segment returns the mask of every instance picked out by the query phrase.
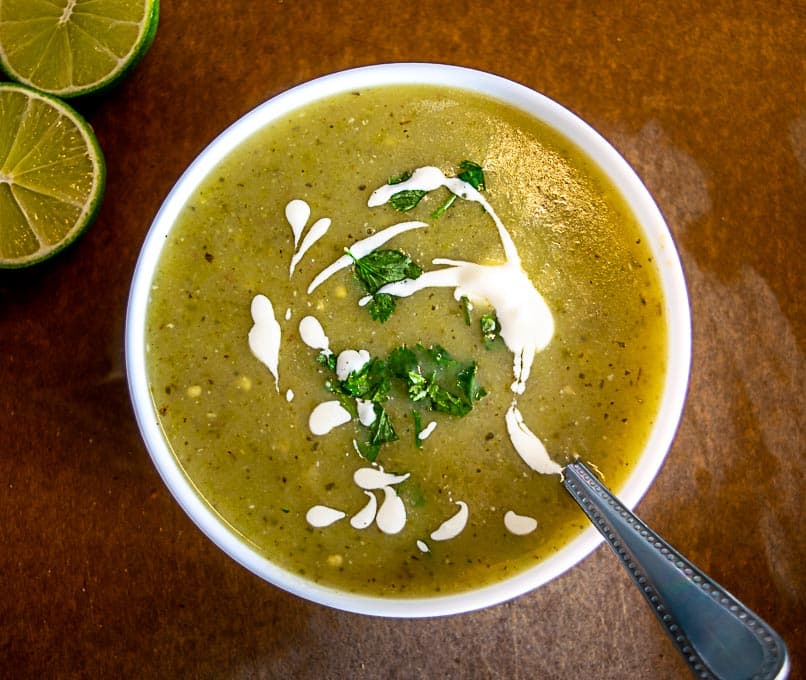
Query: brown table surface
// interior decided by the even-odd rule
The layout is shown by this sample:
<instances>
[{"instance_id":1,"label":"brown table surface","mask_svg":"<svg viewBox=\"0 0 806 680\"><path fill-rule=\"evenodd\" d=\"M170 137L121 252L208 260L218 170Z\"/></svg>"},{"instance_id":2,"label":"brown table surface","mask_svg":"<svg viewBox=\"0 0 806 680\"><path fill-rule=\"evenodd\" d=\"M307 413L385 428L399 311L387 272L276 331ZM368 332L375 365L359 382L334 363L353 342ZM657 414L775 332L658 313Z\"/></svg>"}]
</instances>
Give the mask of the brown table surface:
<instances>
[{"instance_id":1,"label":"brown table surface","mask_svg":"<svg viewBox=\"0 0 806 680\"><path fill-rule=\"evenodd\" d=\"M642 518L779 630L788 643L798 678L806 661L803 512L804 338L804 177L806 172L805 5L801 2L656 0L637 13L628 2L339 2L163 0L160 30L151 51L129 79L103 98L77 103L95 128L108 160L108 186L99 220L73 248L38 268L0 276L0 677L386 677L555 678L688 677L669 639L606 546L539 591L485 611L435 620L383 620L343 613L297 599L249 574L213 546L184 515L161 482L142 443L129 405L123 355L124 315L132 269L151 219L182 170L220 130L259 103L298 82L338 69L387 61L446 62L489 70L538 89L577 113L613 143L641 174L665 215L679 246L691 295L695 344L690 391L678 437L656 482L637 509Z\"/></svg>"}]
</instances>

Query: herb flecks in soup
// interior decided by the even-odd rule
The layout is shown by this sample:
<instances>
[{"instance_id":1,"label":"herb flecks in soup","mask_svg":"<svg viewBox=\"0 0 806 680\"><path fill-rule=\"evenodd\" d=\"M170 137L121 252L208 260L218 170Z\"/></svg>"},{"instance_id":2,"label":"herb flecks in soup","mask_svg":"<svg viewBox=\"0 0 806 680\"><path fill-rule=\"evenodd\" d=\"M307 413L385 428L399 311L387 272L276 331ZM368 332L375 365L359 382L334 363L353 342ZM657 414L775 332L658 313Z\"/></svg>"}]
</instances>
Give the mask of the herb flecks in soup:
<instances>
[{"instance_id":1,"label":"herb flecks in soup","mask_svg":"<svg viewBox=\"0 0 806 680\"><path fill-rule=\"evenodd\" d=\"M616 490L630 472L657 413L665 370L666 332L658 275L639 228L618 194L584 156L542 124L510 107L466 92L408 85L344 94L306 106L259 131L221 162L190 199L169 236L154 279L148 322L149 377L160 422L178 460L204 500L245 540L280 566L318 582L353 591L388 596L446 594L500 581L550 556L580 532L586 523L557 481L561 466L578 455L598 466Z\"/></svg>"}]
</instances>

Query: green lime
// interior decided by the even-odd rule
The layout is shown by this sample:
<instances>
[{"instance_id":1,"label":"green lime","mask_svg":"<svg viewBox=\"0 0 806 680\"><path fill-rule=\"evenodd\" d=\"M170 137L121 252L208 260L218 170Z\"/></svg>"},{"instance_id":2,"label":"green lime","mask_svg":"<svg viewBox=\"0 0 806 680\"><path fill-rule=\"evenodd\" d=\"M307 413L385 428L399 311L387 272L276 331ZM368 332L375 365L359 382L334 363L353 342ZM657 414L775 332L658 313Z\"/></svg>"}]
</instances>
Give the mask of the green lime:
<instances>
[{"instance_id":1,"label":"green lime","mask_svg":"<svg viewBox=\"0 0 806 680\"><path fill-rule=\"evenodd\" d=\"M67 98L98 91L111 85L129 72L150 47L157 29L159 10L159 0L0 0L0 65L12 79L45 92Z\"/></svg>"},{"instance_id":2,"label":"green lime","mask_svg":"<svg viewBox=\"0 0 806 680\"><path fill-rule=\"evenodd\" d=\"M74 241L93 220L100 205L105 183L105 165L103 155L92 129L80 115L64 102L24 86L10 83L0 83L0 268L23 267L44 260Z\"/></svg>"}]
</instances>

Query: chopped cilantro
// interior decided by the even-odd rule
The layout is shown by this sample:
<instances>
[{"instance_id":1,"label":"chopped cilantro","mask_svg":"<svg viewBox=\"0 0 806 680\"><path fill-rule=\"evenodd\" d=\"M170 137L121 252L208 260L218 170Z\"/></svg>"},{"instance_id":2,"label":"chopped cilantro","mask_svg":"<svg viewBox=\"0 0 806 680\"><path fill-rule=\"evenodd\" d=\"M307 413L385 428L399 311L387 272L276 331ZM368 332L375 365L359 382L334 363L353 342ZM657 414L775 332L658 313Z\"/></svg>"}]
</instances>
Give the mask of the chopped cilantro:
<instances>
[{"instance_id":1,"label":"chopped cilantro","mask_svg":"<svg viewBox=\"0 0 806 680\"><path fill-rule=\"evenodd\" d=\"M376 293L368 305L368 309L372 318L383 323L391 316L396 307L396 297L385 293Z\"/></svg>"},{"instance_id":2,"label":"chopped cilantro","mask_svg":"<svg viewBox=\"0 0 806 680\"><path fill-rule=\"evenodd\" d=\"M385 409L379 404L374 404L376 419L371 427L371 443L376 444L386 443L398 440L398 436Z\"/></svg>"},{"instance_id":3,"label":"chopped cilantro","mask_svg":"<svg viewBox=\"0 0 806 680\"><path fill-rule=\"evenodd\" d=\"M463 417L472 410L473 402L481 399L487 394L485 389L476 383L477 365L474 360L465 365L453 360L448 361L442 360L443 370L438 370L431 374L427 388L427 395L433 410L450 414L450 415Z\"/></svg>"},{"instance_id":4,"label":"chopped cilantro","mask_svg":"<svg viewBox=\"0 0 806 680\"><path fill-rule=\"evenodd\" d=\"M470 313L472 306L467 296L461 296L460 302L462 309L464 319L467 326L471 326L471 318Z\"/></svg>"},{"instance_id":5,"label":"chopped cilantro","mask_svg":"<svg viewBox=\"0 0 806 680\"><path fill-rule=\"evenodd\" d=\"M332 371L335 371L336 365L336 356L331 352L322 352L316 357L316 361Z\"/></svg>"},{"instance_id":6,"label":"chopped cilantro","mask_svg":"<svg viewBox=\"0 0 806 680\"><path fill-rule=\"evenodd\" d=\"M423 429L421 416L418 410L414 409L412 411L412 416L414 424L414 435L415 445L422 450L423 446L422 439L419 437Z\"/></svg>"},{"instance_id":7,"label":"chopped cilantro","mask_svg":"<svg viewBox=\"0 0 806 680\"><path fill-rule=\"evenodd\" d=\"M456 416L464 416L472 410L474 402L484 397L488 392L477 382L477 365L475 361L463 362L456 360L440 345L423 346L419 343L413 347L400 347L392 351L385 361L374 357L360 369L352 372L342 381L332 377L324 383L356 420L358 410L356 400L360 399L372 402L376 418L369 427L367 440L355 443L361 455L372 462L376 459L383 444L396 441L398 436L383 404L389 399L392 378L402 379L410 400L434 410ZM367 307L373 319L385 322L395 310L397 297L380 291L385 285L407 279L417 279L422 273L422 268L403 252L396 250L376 250L360 258L345 250L354 263L353 272L356 279L372 298ZM396 211L412 210L428 192L416 189L402 189L391 196L389 203ZM463 160L457 177L480 191L485 191L485 178L482 166L469 160ZM500 334L500 326L494 312L482 315L480 322L482 334L488 347ZM422 449L422 418L419 410L412 409L415 434L415 444ZM431 216L436 218L443 214L462 196L450 192L449 196ZM317 357L317 362L335 373L336 355L322 352ZM401 184L412 177L411 172L406 171L387 179L389 185ZM461 298L463 316L467 325L471 325L471 306L467 297Z\"/></svg>"},{"instance_id":8,"label":"chopped cilantro","mask_svg":"<svg viewBox=\"0 0 806 680\"><path fill-rule=\"evenodd\" d=\"M419 401L427 396L428 379L422 375L418 357L412 349L404 346L392 351L387 360L387 365L391 374L395 377L405 380L409 398L413 401ZM416 348L421 349L420 344Z\"/></svg>"},{"instance_id":9,"label":"chopped cilantro","mask_svg":"<svg viewBox=\"0 0 806 680\"><path fill-rule=\"evenodd\" d=\"M436 366L449 366L458 364L458 362L449 354L447 350L440 345L436 344L425 348L418 343L417 348L420 351L422 363L429 372L435 369L429 362Z\"/></svg>"},{"instance_id":10,"label":"chopped cilantro","mask_svg":"<svg viewBox=\"0 0 806 680\"><path fill-rule=\"evenodd\" d=\"M412 349L405 347L398 348L390 354L387 364L392 375L406 381L409 399L416 402L428 397L430 407L434 410L458 416L465 416L472 408L472 403L486 395L486 391L475 383L477 366L474 361L464 364L452 358L446 350L437 344L426 348L419 344Z\"/></svg>"},{"instance_id":11,"label":"chopped cilantro","mask_svg":"<svg viewBox=\"0 0 806 680\"><path fill-rule=\"evenodd\" d=\"M392 195L389 200L390 206L394 209L401 212L405 212L414 208L426 194L428 192L421 190L403 190ZM405 171L399 174L389 177L387 181L388 186L402 183L411 178L412 174L410 171Z\"/></svg>"},{"instance_id":12,"label":"chopped cilantro","mask_svg":"<svg viewBox=\"0 0 806 680\"><path fill-rule=\"evenodd\" d=\"M458 385L467 399L471 402L479 400L487 395L486 389L477 383L476 376L477 378L478 367L475 361L466 365L458 372L456 377Z\"/></svg>"},{"instance_id":13,"label":"chopped cilantro","mask_svg":"<svg viewBox=\"0 0 806 680\"><path fill-rule=\"evenodd\" d=\"M472 161L464 160L459 164L462 171L456 176L460 179L470 184L477 190L482 191L486 190L483 168L478 164Z\"/></svg>"},{"instance_id":14,"label":"chopped cilantro","mask_svg":"<svg viewBox=\"0 0 806 680\"><path fill-rule=\"evenodd\" d=\"M445 389L435 382L429 382L427 393L430 400L431 408L436 411L446 413L453 416L464 417L472 408L472 403L453 393Z\"/></svg>"},{"instance_id":15,"label":"chopped cilantro","mask_svg":"<svg viewBox=\"0 0 806 680\"><path fill-rule=\"evenodd\" d=\"M369 440L362 442L357 442L356 444L361 455L371 462L375 461L383 444L395 441L399 438L385 409L379 404L375 402L374 407L376 417L370 428Z\"/></svg>"},{"instance_id":16,"label":"chopped cilantro","mask_svg":"<svg viewBox=\"0 0 806 680\"><path fill-rule=\"evenodd\" d=\"M382 359L373 358L357 371L352 371L341 384L342 391L351 396L373 402L377 404L385 400L391 386L389 372L386 364Z\"/></svg>"},{"instance_id":17,"label":"chopped cilantro","mask_svg":"<svg viewBox=\"0 0 806 680\"><path fill-rule=\"evenodd\" d=\"M374 295L382 286L408 278L416 279L422 274L422 268L401 251L395 250L376 250L357 260L348 249L347 254L354 260L354 275L365 289L368 294Z\"/></svg>"},{"instance_id":18,"label":"chopped cilantro","mask_svg":"<svg viewBox=\"0 0 806 680\"><path fill-rule=\"evenodd\" d=\"M408 395L411 400L415 402L419 401L426 397L428 394L429 381L416 370L412 370L405 377L408 387Z\"/></svg>"},{"instance_id":19,"label":"chopped cilantro","mask_svg":"<svg viewBox=\"0 0 806 680\"><path fill-rule=\"evenodd\" d=\"M394 209L400 212L407 212L417 206L427 192L423 190L413 189L406 189L392 195L389 200L389 205Z\"/></svg>"},{"instance_id":20,"label":"chopped cilantro","mask_svg":"<svg viewBox=\"0 0 806 680\"><path fill-rule=\"evenodd\" d=\"M432 219L436 219L438 218L447 211L447 209L451 207L455 201L457 197L455 193L450 193L449 197L431 214Z\"/></svg>"},{"instance_id":21,"label":"chopped cilantro","mask_svg":"<svg viewBox=\"0 0 806 680\"><path fill-rule=\"evenodd\" d=\"M481 316L480 321L481 332L483 337L485 346L487 349L491 349L492 344L500 334L501 326L494 312L488 312Z\"/></svg>"},{"instance_id":22,"label":"chopped cilantro","mask_svg":"<svg viewBox=\"0 0 806 680\"><path fill-rule=\"evenodd\" d=\"M387 183L388 185L392 185L401 183L411 178L412 174L411 172L407 170L397 175L392 176L388 178Z\"/></svg>"},{"instance_id":23,"label":"chopped cilantro","mask_svg":"<svg viewBox=\"0 0 806 680\"><path fill-rule=\"evenodd\" d=\"M390 371L395 377L405 378L411 371L415 371L417 367L417 357L413 351L404 345L392 351L387 359L387 364Z\"/></svg>"},{"instance_id":24,"label":"chopped cilantro","mask_svg":"<svg viewBox=\"0 0 806 680\"><path fill-rule=\"evenodd\" d=\"M407 255L397 250L376 250L359 259L354 256L350 251L346 249L346 253L354 260L354 275L367 293L374 299L367 305L372 318L381 322L385 322L396 308L396 299L391 295L377 292L380 288L389 283L400 281L407 278L416 279L422 274L422 268Z\"/></svg>"},{"instance_id":25,"label":"chopped cilantro","mask_svg":"<svg viewBox=\"0 0 806 680\"><path fill-rule=\"evenodd\" d=\"M341 381L334 377L326 381L325 387L334 394L353 417L357 418L357 398L372 402L376 418L368 428L367 440L355 443L359 453L368 460L375 461L383 444L398 440L398 435L383 405L389 398L393 378L402 380L410 400L434 410L456 416L464 416L471 411L474 403L486 395L485 389L476 383L477 365L475 361L463 362L456 360L440 345L425 346L418 344L413 347L398 347L390 353L385 361L375 357ZM422 445L418 435L423 431L419 410L412 409L415 428L415 443Z\"/></svg>"}]
</instances>

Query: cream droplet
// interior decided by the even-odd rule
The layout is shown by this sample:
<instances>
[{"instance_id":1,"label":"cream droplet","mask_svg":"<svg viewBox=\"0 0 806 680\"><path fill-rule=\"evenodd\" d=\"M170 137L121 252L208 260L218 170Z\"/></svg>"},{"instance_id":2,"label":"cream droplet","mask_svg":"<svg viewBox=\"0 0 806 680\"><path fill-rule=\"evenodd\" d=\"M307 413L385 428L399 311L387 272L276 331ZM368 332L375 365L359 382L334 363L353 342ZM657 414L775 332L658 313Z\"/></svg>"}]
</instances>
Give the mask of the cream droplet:
<instances>
[{"instance_id":1,"label":"cream droplet","mask_svg":"<svg viewBox=\"0 0 806 680\"><path fill-rule=\"evenodd\" d=\"M384 500L377 514L376 519L377 526L382 532L390 535L399 533L404 528L406 521L406 512L405 507L402 501L391 487L384 487L383 489L385 496Z\"/></svg>"},{"instance_id":2,"label":"cream droplet","mask_svg":"<svg viewBox=\"0 0 806 680\"><path fill-rule=\"evenodd\" d=\"M434 430L437 425L436 421L431 421L425 426L419 434L419 438L421 441L427 439Z\"/></svg>"},{"instance_id":3,"label":"cream droplet","mask_svg":"<svg viewBox=\"0 0 806 680\"><path fill-rule=\"evenodd\" d=\"M357 513L351 518L350 523L355 529L364 529L371 525L375 519L377 510L377 500L374 494L369 491L364 491L369 499L366 505Z\"/></svg>"},{"instance_id":4,"label":"cream droplet","mask_svg":"<svg viewBox=\"0 0 806 680\"><path fill-rule=\"evenodd\" d=\"M400 483L409 478L410 472L400 476L385 472L381 469L366 467L355 470L354 477L354 481L356 485L365 490L375 490Z\"/></svg>"},{"instance_id":5,"label":"cream droplet","mask_svg":"<svg viewBox=\"0 0 806 680\"><path fill-rule=\"evenodd\" d=\"M299 324L299 330L300 336L304 343L313 349L318 349L329 353L329 338L325 333L321 324L316 317L310 315L303 318Z\"/></svg>"},{"instance_id":6,"label":"cream droplet","mask_svg":"<svg viewBox=\"0 0 806 680\"><path fill-rule=\"evenodd\" d=\"M510 438L515 449L522 459L532 470L544 474L562 474L562 467L551 460L545 447L541 441L526 425L521 414L514 401L506 413L505 420Z\"/></svg>"},{"instance_id":7,"label":"cream droplet","mask_svg":"<svg viewBox=\"0 0 806 680\"><path fill-rule=\"evenodd\" d=\"M309 427L312 433L317 436L326 434L335 428L350 421L352 418L351 414L344 408L338 400L331 400L317 405L310 414L309 419Z\"/></svg>"},{"instance_id":8,"label":"cream droplet","mask_svg":"<svg viewBox=\"0 0 806 680\"><path fill-rule=\"evenodd\" d=\"M275 387L279 392L278 375L278 368L281 337L281 329L275 318L273 307L271 302L266 296L258 294L253 299L251 305L251 313L254 324L248 335L249 346L254 356L268 367L275 380Z\"/></svg>"},{"instance_id":9,"label":"cream droplet","mask_svg":"<svg viewBox=\"0 0 806 680\"><path fill-rule=\"evenodd\" d=\"M465 528L469 515L467 504L462 501L457 501L456 504L460 509L456 514L442 523L439 528L430 535L431 539L437 541L442 541L454 538L460 534Z\"/></svg>"},{"instance_id":10,"label":"cream droplet","mask_svg":"<svg viewBox=\"0 0 806 680\"><path fill-rule=\"evenodd\" d=\"M292 258L289 269L289 277L292 276L297 265L308 250L326 233L330 226L331 222L330 218L321 218L314 223L303 240L298 250Z\"/></svg>"},{"instance_id":11,"label":"cream droplet","mask_svg":"<svg viewBox=\"0 0 806 680\"><path fill-rule=\"evenodd\" d=\"M306 520L311 526L319 528L329 526L347 515L343 512L323 505L315 505L309 509L306 515Z\"/></svg>"},{"instance_id":12,"label":"cream droplet","mask_svg":"<svg viewBox=\"0 0 806 680\"><path fill-rule=\"evenodd\" d=\"M357 398L356 403L359 421L366 427L368 427L374 423L376 416L375 410L373 402L363 399Z\"/></svg>"},{"instance_id":13,"label":"cream droplet","mask_svg":"<svg viewBox=\"0 0 806 680\"><path fill-rule=\"evenodd\" d=\"M528 516L519 515L510 510L504 515L504 523L507 530L516 535L527 535L535 530L537 526L537 520Z\"/></svg>"},{"instance_id":14,"label":"cream droplet","mask_svg":"<svg viewBox=\"0 0 806 680\"><path fill-rule=\"evenodd\" d=\"M296 247L303 230L310 216L311 211L309 206L304 200L298 199L294 199L287 204L285 210L286 219L291 227L294 238L294 246Z\"/></svg>"},{"instance_id":15,"label":"cream droplet","mask_svg":"<svg viewBox=\"0 0 806 680\"><path fill-rule=\"evenodd\" d=\"M344 350L338 356L336 362L336 373L339 380L342 381L346 380L350 373L361 370L365 364L369 362L371 357L367 350Z\"/></svg>"}]
</instances>

